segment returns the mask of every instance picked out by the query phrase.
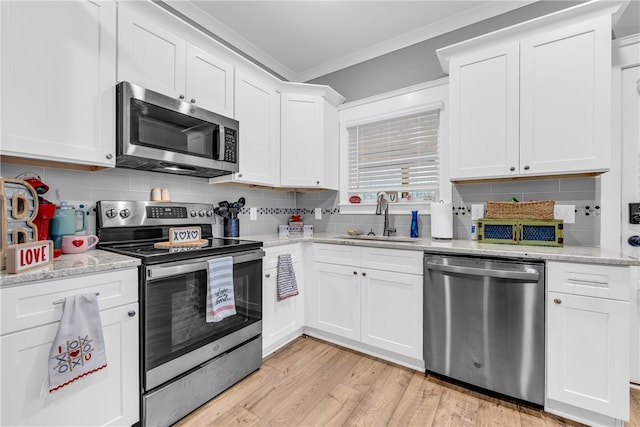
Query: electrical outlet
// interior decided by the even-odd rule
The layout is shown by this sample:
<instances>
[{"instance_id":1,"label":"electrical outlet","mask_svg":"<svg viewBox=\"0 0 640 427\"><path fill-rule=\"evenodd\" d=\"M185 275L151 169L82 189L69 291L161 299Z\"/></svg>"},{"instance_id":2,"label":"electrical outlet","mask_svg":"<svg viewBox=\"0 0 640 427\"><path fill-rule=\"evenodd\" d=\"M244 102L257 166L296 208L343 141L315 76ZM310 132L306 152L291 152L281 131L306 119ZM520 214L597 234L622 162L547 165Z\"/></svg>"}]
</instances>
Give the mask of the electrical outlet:
<instances>
[{"instance_id":1,"label":"electrical outlet","mask_svg":"<svg viewBox=\"0 0 640 427\"><path fill-rule=\"evenodd\" d=\"M479 219L484 218L485 208L484 204L472 204L471 207L471 220L475 220L474 221Z\"/></svg>"},{"instance_id":2,"label":"electrical outlet","mask_svg":"<svg viewBox=\"0 0 640 427\"><path fill-rule=\"evenodd\" d=\"M251 207L250 210L250 220L253 221L257 220L257 208L255 207Z\"/></svg>"},{"instance_id":3,"label":"electrical outlet","mask_svg":"<svg viewBox=\"0 0 640 427\"><path fill-rule=\"evenodd\" d=\"M322 218L322 209L320 208L315 208L315 219L317 220L321 220Z\"/></svg>"},{"instance_id":4,"label":"electrical outlet","mask_svg":"<svg viewBox=\"0 0 640 427\"><path fill-rule=\"evenodd\" d=\"M570 224L575 223L575 205L554 205L554 218L562 220L566 224Z\"/></svg>"}]
</instances>

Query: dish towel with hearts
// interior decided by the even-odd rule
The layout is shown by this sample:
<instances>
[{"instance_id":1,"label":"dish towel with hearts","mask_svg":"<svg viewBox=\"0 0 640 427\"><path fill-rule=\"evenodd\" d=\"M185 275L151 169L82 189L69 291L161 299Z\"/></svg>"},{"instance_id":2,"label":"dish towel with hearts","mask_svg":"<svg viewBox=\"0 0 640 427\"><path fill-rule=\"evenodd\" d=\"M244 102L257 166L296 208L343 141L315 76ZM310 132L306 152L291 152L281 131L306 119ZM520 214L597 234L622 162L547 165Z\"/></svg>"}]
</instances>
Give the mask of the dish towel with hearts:
<instances>
[{"instance_id":1,"label":"dish towel with hearts","mask_svg":"<svg viewBox=\"0 0 640 427\"><path fill-rule=\"evenodd\" d=\"M63 312L59 327L50 351L48 364L49 378L49 393L58 390L81 378L105 368L107 364L102 325L98 305L96 293L88 293L68 297L64 300Z\"/></svg>"},{"instance_id":2,"label":"dish towel with hearts","mask_svg":"<svg viewBox=\"0 0 640 427\"><path fill-rule=\"evenodd\" d=\"M278 254L277 271L277 297L279 301L299 294L295 273L292 262L291 254Z\"/></svg>"},{"instance_id":3,"label":"dish towel with hearts","mask_svg":"<svg viewBox=\"0 0 640 427\"><path fill-rule=\"evenodd\" d=\"M208 260L208 281L206 311L206 323L219 322L225 318L236 314L233 278L233 257L223 257L214 259Z\"/></svg>"}]
</instances>

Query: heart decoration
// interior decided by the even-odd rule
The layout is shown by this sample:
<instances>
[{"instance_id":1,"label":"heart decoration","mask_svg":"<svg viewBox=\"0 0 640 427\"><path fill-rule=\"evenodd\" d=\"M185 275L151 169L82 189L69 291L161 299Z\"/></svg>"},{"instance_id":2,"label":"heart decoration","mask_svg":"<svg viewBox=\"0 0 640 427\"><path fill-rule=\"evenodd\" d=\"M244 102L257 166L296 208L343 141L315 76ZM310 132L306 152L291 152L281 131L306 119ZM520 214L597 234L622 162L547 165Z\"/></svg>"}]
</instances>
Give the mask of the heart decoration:
<instances>
[{"instance_id":1,"label":"heart decoration","mask_svg":"<svg viewBox=\"0 0 640 427\"><path fill-rule=\"evenodd\" d=\"M72 243L75 247L81 247L83 244L83 240L77 239L79 240L73 240Z\"/></svg>"},{"instance_id":2,"label":"heart decoration","mask_svg":"<svg viewBox=\"0 0 640 427\"><path fill-rule=\"evenodd\" d=\"M185 240L187 238L188 234L186 231L181 231L177 234L179 235L179 239L181 240Z\"/></svg>"},{"instance_id":3,"label":"heart decoration","mask_svg":"<svg viewBox=\"0 0 640 427\"><path fill-rule=\"evenodd\" d=\"M73 351L69 353L71 357L77 357L79 355L80 351L81 350L77 350Z\"/></svg>"}]
</instances>

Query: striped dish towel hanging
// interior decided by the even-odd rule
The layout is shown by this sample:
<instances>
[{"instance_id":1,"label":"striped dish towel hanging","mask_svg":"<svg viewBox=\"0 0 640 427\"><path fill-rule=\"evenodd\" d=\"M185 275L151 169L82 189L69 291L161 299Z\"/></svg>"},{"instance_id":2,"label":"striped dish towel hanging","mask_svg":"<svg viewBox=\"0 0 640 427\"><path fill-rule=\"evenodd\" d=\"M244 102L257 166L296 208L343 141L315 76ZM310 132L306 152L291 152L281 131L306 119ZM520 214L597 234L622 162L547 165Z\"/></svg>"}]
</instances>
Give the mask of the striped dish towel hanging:
<instances>
[{"instance_id":1,"label":"striped dish towel hanging","mask_svg":"<svg viewBox=\"0 0 640 427\"><path fill-rule=\"evenodd\" d=\"M208 281L206 311L206 323L219 322L225 318L236 314L233 278L233 257L223 257L214 259L208 260Z\"/></svg>"},{"instance_id":2,"label":"striped dish towel hanging","mask_svg":"<svg viewBox=\"0 0 640 427\"><path fill-rule=\"evenodd\" d=\"M294 269L293 268L291 254L278 254L277 273L277 298L280 300L298 295L299 293Z\"/></svg>"}]
</instances>

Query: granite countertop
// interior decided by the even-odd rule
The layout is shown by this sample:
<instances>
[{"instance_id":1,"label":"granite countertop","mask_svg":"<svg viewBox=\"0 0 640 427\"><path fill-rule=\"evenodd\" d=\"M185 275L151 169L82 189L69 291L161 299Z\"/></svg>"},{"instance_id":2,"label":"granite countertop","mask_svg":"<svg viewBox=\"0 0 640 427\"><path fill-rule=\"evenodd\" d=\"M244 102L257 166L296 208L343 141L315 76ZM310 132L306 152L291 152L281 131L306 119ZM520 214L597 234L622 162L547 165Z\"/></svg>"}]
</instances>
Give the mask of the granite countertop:
<instances>
[{"instance_id":1,"label":"granite countertop","mask_svg":"<svg viewBox=\"0 0 640 427\"><path fill-rule=\"evenodd\" d=\"M500 244L491 244L468 240L455 240L441 241L428 238L406 239L411 242L389 240L364 240L350 237L344 234L315 233L313 238L295 237L281 240L277 235L246 236L247 239L258 240L262 241L265 248L273 247L296 242L309 242L351 245L423 251L434 253L469 255L474 255L559 261L614 265L640 265L640 260L626 256L620 252L589 246L575 246L553 247Z\"/></svg>"},{"instance_id":2,"label":"granite countertop","mask_svg":"<svg viewBox=\"0 0 640 427\"><path fill-rule=\"evenodd\" d=\"M97 249L93 249L81 254L67 255L62 255L54 260L53 264L45 267L15 274L9 274L4 270L0 272L0 287L16 285L31 282L56 279L75 276L116 270L130 268L136 268L141 264L139 259L109 252Z\"/></svg>"}]
</instances>

